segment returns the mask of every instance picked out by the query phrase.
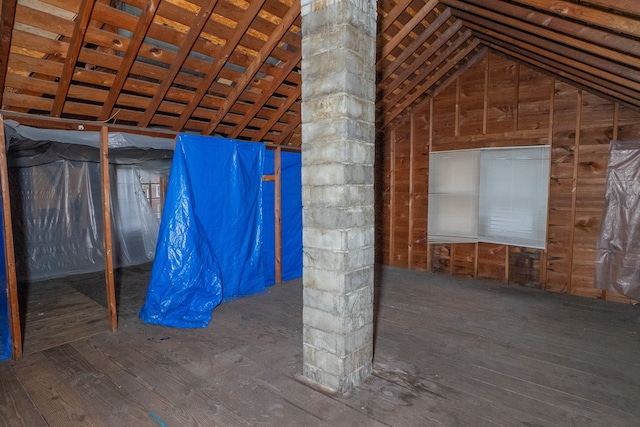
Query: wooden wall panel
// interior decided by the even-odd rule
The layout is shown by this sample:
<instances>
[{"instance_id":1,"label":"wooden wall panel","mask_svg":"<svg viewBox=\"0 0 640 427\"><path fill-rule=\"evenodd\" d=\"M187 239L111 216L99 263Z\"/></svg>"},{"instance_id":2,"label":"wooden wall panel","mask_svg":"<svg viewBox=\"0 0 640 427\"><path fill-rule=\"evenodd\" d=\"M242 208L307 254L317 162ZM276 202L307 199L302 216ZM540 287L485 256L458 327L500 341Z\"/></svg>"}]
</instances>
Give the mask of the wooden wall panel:
<instances>
[{"instance_id":1,"label":"wooden wall panel","mask_svg":"<svg viewBox=\"0 0 640 427\"><path fill-rule=\"evenodd\" d=\"M457 276L466 277L475 277L475 271L476 245L475 243L467 243L465 244L456 244L454 249L453 268L453 274Z\"/></svg>"},{"instance_id":2,"label":"wooden wall panel","mask_svg":"<svg viewBox=\"0 0 640 427\"><path fill-rule=\"evenodd\" d=\"M460 76L459 111L459 135L461 136L481 134L483 130L484 112L484 103L485 71L487 59L485 57L469 68L464 74Z\"/></svg>"},{"instance_id":3,"label":"wooden wall panel","mask_svg":"<svg viewBox=\"0 0 640 427\"><path fill-rule=\"evenodd\" d=\"M515 122L517 106L517 89L518 65L514 62L502 56L492 54L488 55L489 65L487 111L487 134L507 132L515 130Z\"/></svg>"},{"instance_id":4,"label":"wooden wall panel","mask_svg":"<svg viewBox=\"0 0 640 427\"><path fill-rule=\"evenodd\" d=\"M505 279L506 255L507 246L503 245L480 242L478 245L478 264L477 277L482 278L502 281Z\"/></svg>"},{"instance_id":5,"label":"wooden wall panel","mask_svg":"<svg viewBox=\"0 0 640 427\"><path fill-rule=\"evenodd\" d=\"M456 85L452 84L441 92L439 95L434 98L433 127L432 128L434 149L437 145L437 143L440 139L448 137L454 137L456 130L456 120L455 116L456 110Z\"/></svg>"},{"instance_id":6,"label":"wooden wall panel","mask_svg":"<svg viewBox=\"0 0 640 427\"><path fill-rule=\"evenodd\" d=\"M391 210L391 214L393 218L393 230L390 231L394 234L394 246L392 247L390 264L396 266L408 266L409 224L409 208L410 154L411 130L410 125L406 124L395 130L395 145L392 162L393 162L395 175L394 198L394 203Z\"/></svg>"},{"instance_id":7,"label":"wooden wall panel","mask_svg":"<svg viewBox=\"0 0 640 427\"><path fill-rule=\"evenodd\" d=\"M382 199L390 218L384 220L384 252L390 255L385 259L389 264L417 269L429 268L438 273L490 279L590 297L604 297L613 301L629 302L628 298L614 293L602 292L594 287L594 261L603 212L609 141L616 137L623 140L640 140L640 112L581 90L497 54L489 54L464 71L432 99L422 103L408 115L409 119L390 130L391 137L383 147L395 153L384 158L385 185ZM482 243L427 245L429 152L451 149L544 144L551 143L547 250Z\"/></svg>"},{"instance_id":8,"label":"wooden wall panel","mask_svg":"<svg viewBox=\"0 0 640 427\"><path fill-rule=\"evenodd\" d=\"M518 113L517 130L549 129L549 117L551 103L549 94L554 83L554 79L538 71L522 66L521 67L519 76Z\"/></svg>"}]
</instances>

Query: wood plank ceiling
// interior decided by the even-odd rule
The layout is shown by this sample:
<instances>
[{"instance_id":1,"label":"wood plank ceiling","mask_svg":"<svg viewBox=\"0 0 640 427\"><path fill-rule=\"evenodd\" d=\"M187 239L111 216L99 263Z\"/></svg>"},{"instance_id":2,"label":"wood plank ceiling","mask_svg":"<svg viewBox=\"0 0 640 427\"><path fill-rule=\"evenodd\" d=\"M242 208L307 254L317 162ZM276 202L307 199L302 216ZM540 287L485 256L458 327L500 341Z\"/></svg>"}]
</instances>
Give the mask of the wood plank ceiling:
<instances>
[{"instance_id":1,"label":"wood plank ceiling","mask_svg":"<svg viewBox=\"0 0 640 427\"><path fill-rule=\"evenodd\" d=\"M291 146L300 146L301 38L300 1L296 0L1 0L0 39L0 101L3 111L128 125L143 128L188 131ZM381 126L399 119L417 103L436 92L489 48L601 95L640 108L640 3L635 0L381 0L378 5L380 18L378 32L378 116Z\"/></svg>"}]
</instances>

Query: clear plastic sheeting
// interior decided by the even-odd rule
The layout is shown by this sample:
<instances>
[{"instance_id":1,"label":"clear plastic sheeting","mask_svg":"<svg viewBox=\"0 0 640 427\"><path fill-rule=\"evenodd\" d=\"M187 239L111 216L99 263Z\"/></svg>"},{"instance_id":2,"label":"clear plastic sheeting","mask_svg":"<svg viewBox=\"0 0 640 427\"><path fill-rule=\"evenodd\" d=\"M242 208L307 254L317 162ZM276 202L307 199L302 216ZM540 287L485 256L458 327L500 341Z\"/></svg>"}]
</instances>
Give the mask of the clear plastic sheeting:
<instances>
[{"instance_id":1,"label":"clear plastic sheeting","mask_svg":"<svg viewBox=\"0 0 640 427\"><path fill-rule=\"evenodd\" d=\"M93 146L55 141L36 141L28 139L14 128L5 127L7 136L10 191L17 276L20 281L34 281L104 270L103 224L99 154L99 149ZM153 261L159 224L144 193L139 176L139 170L149 170L155 173L166 174L170 168L172 151L122 147L109 151L114 264L118 267ZM63 131L55 131L56 135L62 140ZM37 135L47 133L39 129ZM94 136L99 140L99 135L94 132ZM32 128L18 127L23 130Z\"/></svg>"},{"instance_id":2,"label":"clear plastic sheeting","mask_svg":"<svg viewBox=\"0 0 640 427\"><path fill-rule=\"evenodd\" d=\"M177 142L160 229L158 244L146 301L139 315L146 322L175 327L206 327L210 320L213 308L221 302L265 290L262 257L262 181L265 144L240 142L228 139L186 135L179 135Z\"/></svg>"},{"instance_id":3,"label":"clear plastic sheeting","mask_svg":"<svg viewBox=\"0 0 640 427\"><path fill-rule=\"evenodd\" d=\"M601 232L597 247L595 267L595 286L600 289L616 292L636 300L640 300L640 141L625 142L619 141L612 141L610 145L610 154L607 175L607 184L605 196L605 211L601 227Z\"/></svg>"}]
</instances>

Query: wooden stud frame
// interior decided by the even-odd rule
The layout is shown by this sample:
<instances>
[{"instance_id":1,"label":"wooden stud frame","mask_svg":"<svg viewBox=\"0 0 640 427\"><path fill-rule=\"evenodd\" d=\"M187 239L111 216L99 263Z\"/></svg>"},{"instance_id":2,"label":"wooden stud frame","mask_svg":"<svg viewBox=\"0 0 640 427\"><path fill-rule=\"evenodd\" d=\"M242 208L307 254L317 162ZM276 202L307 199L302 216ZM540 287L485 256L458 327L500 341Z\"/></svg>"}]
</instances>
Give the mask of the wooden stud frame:
<instances>
[{"instance_id":1,"label":"wooden stud frame","mask_svg":"<svg viewBox=\"0 0 640 427\"><path fill-rule=\"evenodd\" d=\"M108 149L108 127L103 127L100 132L100 162L102 198L103 207L102 212L103 216L104 244L105 273L108 317L110 330L114 333L117 329L117 316L115 290L113 255L112 231L111 226L111 205L109 172Z\"/></svg>"}]
</instances>

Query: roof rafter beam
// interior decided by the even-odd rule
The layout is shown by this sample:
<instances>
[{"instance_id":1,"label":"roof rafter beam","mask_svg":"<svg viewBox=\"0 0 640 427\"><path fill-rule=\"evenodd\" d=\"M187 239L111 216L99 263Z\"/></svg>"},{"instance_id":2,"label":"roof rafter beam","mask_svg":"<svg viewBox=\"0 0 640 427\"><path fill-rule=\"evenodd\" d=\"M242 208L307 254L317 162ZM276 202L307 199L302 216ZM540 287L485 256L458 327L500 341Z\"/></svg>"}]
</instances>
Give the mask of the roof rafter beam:
<instances>
[{"instance_id":1,"label":"roof rafter beam","mask_svg":"<svg viewBox=\"0 0 640 427\"><path fill-rule=\"evenodd\" d=\"M300 98L302 85L298 85L295 90L278 109L277 111L273 113L265 125L261 129L256 136L256 139L260 141L271 129L286 113L296 101ZM297 120L292 120L288 127L295 122L296 126L302 121L299 119ZM281 140L276 142L280 144Z\"/></svg>"},{"instance_id":2,"label":"roof rafter beam","mask_svg":"<svg viewBox=\"0 0 640 427\"><path fill-rule=\"evenodd\" d=\"M7 74L8 66L8 61L10 52L12 35L14 25L17 6L17 0L2 0L0 20L0 109L2 106L2 102Z\"/></svg>"},{"instance_id":3,"label":"roof rafter beam","mask_svg":"<svg viewBox=\"0 0 640 427\"><path fill-rule=\"evenodd\" d=\"M599 77L631 88L640 89L640 73L628 67L588 54L576 49L571 49L548 40L529 34L514 29L464 12L459 12L459 16L464 19L469 27L473 24L475 30L485 32L490 35L495 32L513 39L515 44L521 41L546 51L550 56L557 55L557 61L566 63L577 68L581 67L592 74Z\"/></svg>"},{"instance_id":4,"label":"roof rafter beam","mask_svg":"<svg viewBox=\"0 0 640 427\"><path fill-rule=\"evenodd\" d=\"M212 133L217 126L231 109L250 81L259 70L277 45L293 24L300 14L300 2L295 1L279 24L274 28L269 38L249 65L241 77L228 95L220 109L215 114L205 128L203 134L208 135Z\"/></svg>"},{"instance_id":5,"label":"roof rafter beam","mask_svg":"<svg viewBox=\"0 0 640 427\"><path fill-rule=\"evenodd\" d=\"M399 101L389 104L395 107L393 110L385 111L383 122L385 126L387 125L435 84L452 69L475 49L480 43L480 39L475 39L453 57L447 60L443 59L439 63L438 71L432 75L430 70L428 73L423 73L425 77L428 76L428 78L423 84L415 86L411 89L415 92L400 102Z\"/></svg>"},{"instance_id":6,"label":"roof rafter beam","mask_svg":"<svg viewBox=\"0 0 640 427\"><path fill-rule=\"evenodd\" d=\"M139 126L146 127L148 126L181 69L193 46L199 37L211 14L218 0L212 0L204 4L197 14L185 38L168 70L167 74L163 79L138 124Z\"/></svg>"},{"instance_id":7,"label":"roof rafter beam","mask_svg":"<svg viewBox=\"0 0 640 427\"><path fill-rule=\"evenodd\" d=\"M384 43L381 52L381 57L383 58L389 55L399 44L403 39L409 35L422 20L424 20L427 15L432 12L435 7L439 4L439 0L429 0L420 10L415 16L413 16L409 22L403 26L401 30L397 33L388 41Z\"/></svg>"},{"instance_id":8,"label":"roof rafter beam","mask_svg":"<svg viewBox=\"0 0 640 427\"><path fill-rule=\"evenodd\" d=\"M413 0L402 0L397 3L391 11L382 19L380 29L381 33L387 30L406 9L410 5Z\"/></svg>"},{"instance_id":9,"label":"roof rafter beam","mask_svg":"<svg viewBox=\"0 0 640 427\"><path fill-rule=\"evenodd\" d=\"M301 59L301 49L298 49L295 55L290 58L286 65L282 68L278 67L278 73L274 78L269 87L264 90L260 96L251 107L248 112L245 113L243 119L237 124L235 128L228 137L231 138L236 138L242 131L253 119L277 89L299 63ZM270 126L266 130L268 133ZM267 126L270 124L267 121ZM299 88L302 85L298 85Z\"/></svg>"},{"instance_id":10,"label":"roof rafter beam","mask_svg":"<svg viewBox=\"0 0 640 427\"><path fill-rule=\"evenodd\" d=\"M433 55L438 54L421 73L421 75L428 74L434 71L440 65L442 61L450 56L466 42L471 36L471 31L467 30L459 35L456 40L449 45L446 49L438 53L439 49L449 42L457 30L456 30L448 37L442 36L424 52L406 69L397 77L393 81L390 85L382 89L383 95L383 99L387 96L391 96L394 90L402 84L408 81L410 76L421 66L428 62ZM399 103L398 97L402 94L408 93L411 89L411 85L409 83L400 93L392 99ZM420 77L412 79L415 81L420 81ZM388 103L393 106L393 100Z\"/></svg>"},{"instance_id":11,"label":"roof rafter beam","mask_svg":"<svg viewBox=\"0 0 640 427\"><path fill-rule=\"evenodd\" d=\"M567 1L551 0L514 0L514 2L545 11L547 11L599 27L627 34L636 37L640 32L640 20L635 19L619 15L615 15L615 19L612 19L612 14L598 9Z\"/></svg>"},{"instance_id":12,"label":"roof rafter beam","mask_svg":"<svg viewBox=\"0 0 640 427\"><path fill-rule=\"evenodd\" d=\"M210 87L214 83L229 57L233 52L251 24L259 13L265 1L266 0L254 0L249 6L249 8L243 13L242 18L237 24L233 33L233 36L226 40L224 47L220 54L220 57L216 59L211 69L197 87L192 99L181 114L172 128L175 132L182 129L198 106L206 95Z\"/></svg>"},{"instance_id":13,"label":"roof rafter beam","mask_svg":"<svg viewBox=\"0 0 640 427\"><path fill-rule=\"evenodd\" d=\"M383 81L387 78L411 56L414 55L418 48L422 46L451 16L451 8L448 8L434 20L415 40L404 49L402 53L395 58L392 63L383 69L382 73L381 81ZM377 62L377 66L381 67L385 57L381 57ZM457 28L460 28L459 22L455 22L450 28L458 24ZM443 34L447 32L446 30L441 36L449 39L450 35L446 36Z\"/></svg>"},{"instance_id":14,"label":"roof rafter beam","mask_svg":"<svg viewBox=\"0 0 640 427\"><path fill-rule=\"evenodd\" d=\"M594 28L590 28L576 23L546 14L532 11L520 6L505 3L499 0L442 0L455 10L464 11L532 33L594 54L626 64L640 67L640 44L627 38ZM460 11L454 13L459 16ZM622 53L626 51L631 54Z\"/></svg>"},{"instance_id":15,"label":"roof rafter beam","mask_svg":"<svg viewBox=\"0 0 640 427\"><path fill-rule=\"evenodd\" d=\"M62 113L77 61L81 50L84 43L84 39L93 10L95 4L95 0L84 0L81 5L76 20L72 37L69 46L62 72L59 80L58 87L51 111L51 117L60 117Z\"/></svg>"},{"instance_id":16,"label":"roof rafter beam","mask_svg":"<svg viewBox=\"0 0 640 427\"><path fill-rule=\"evenodd\" d=\"M110 88L109 93L103 105L102 111L98 117L97 121L103 121L108 119L114 107L123 88L145 38L148 30L152 23L157 11L160 0L149 0L146 5L140 16L134 32L129 43L129 45L113 82Z\"/></svg>"},{"instance_id":17,"label":"roof rafter beam","mask_svg":"<svg viewBox=\"0 0 640 427\"><path fill-rule=\"evenodd\" d=\"M640 16L640 3L636 0L583 0L587 3L602 7L607 8L621 12L627 13Z\"/></svg>"}]
</instances>

